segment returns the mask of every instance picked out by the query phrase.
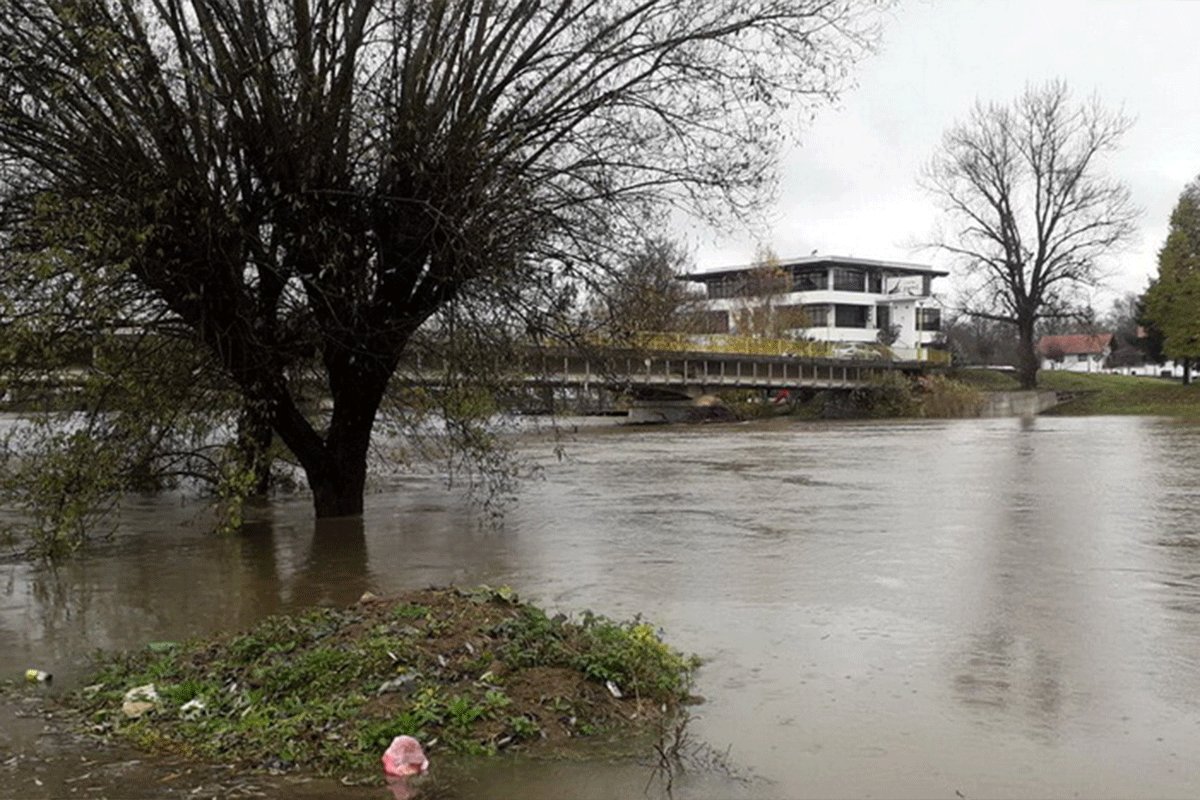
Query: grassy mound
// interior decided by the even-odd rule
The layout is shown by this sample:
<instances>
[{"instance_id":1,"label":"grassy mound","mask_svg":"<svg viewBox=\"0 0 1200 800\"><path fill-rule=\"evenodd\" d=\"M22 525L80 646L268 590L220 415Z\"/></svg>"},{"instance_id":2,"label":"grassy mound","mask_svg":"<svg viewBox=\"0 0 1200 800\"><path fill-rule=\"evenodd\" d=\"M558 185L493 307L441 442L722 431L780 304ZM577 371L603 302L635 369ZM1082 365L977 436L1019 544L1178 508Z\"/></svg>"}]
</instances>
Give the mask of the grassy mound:
<instances>
[{"instance_id":1,"label":"grassy mound","mask_svg":"<svg viewBox=\"0 0 1200 800\"><path fill-rule=\"evenodd\" d=\"M354 780L378 779L380 754L395 735L415 735L433 751L444 749L463 754L491 754L509 747L540 747L578 737L629 733L670 715L686 697L696 662L662 643L651 626L641 621L617 622L586 612L579 621L547 615L506 588L476 590L430 589L387 599L368 598L347 609L319 608L297 615L268 618L248 632L181 644L154 643L143 651L107 658L93 685L75 695L72 702L85 712L93 730L127 740L144 748L273 771L297 769ZM129 690L153 683L154 693L130 699Z\"/></svg>"}]
</instances>

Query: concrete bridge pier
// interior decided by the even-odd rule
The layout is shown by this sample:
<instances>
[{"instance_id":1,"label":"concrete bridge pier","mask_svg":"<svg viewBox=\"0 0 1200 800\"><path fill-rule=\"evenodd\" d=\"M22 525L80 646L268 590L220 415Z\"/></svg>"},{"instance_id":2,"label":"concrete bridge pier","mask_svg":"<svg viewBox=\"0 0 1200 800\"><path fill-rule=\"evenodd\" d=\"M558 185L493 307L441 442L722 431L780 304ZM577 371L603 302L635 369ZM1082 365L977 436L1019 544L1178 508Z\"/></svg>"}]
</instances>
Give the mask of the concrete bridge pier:
<instances>
[{"instance_id":1,"label":"concrete bridge pier","mask_svg":"<svg viewBox=\"0 0 1200 800\"><path fill-rule=\"evenodd\" d=\"M632 402L625 424L651 424L674 423L693 421L700 415L704 413L701 409L721 407L721 400L700 386L683 386L669 389L649 388L637 388L632 391Z\"/></svg>"}]
</instances>

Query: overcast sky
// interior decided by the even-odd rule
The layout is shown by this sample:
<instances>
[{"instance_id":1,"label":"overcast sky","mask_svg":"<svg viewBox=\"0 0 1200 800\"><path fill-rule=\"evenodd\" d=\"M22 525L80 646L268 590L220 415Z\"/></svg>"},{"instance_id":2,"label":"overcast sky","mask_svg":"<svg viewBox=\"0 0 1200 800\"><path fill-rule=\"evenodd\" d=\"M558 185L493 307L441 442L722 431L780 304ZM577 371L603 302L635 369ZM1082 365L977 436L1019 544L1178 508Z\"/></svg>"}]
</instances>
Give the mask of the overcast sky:
<instances>
[{"instance_id":1,"label":"overcast sky","mask_svg":"<svg viewBox=\"0 0 1200 800\"><path fill-rule=\"evenodd\" d=\"M1107 161L1107 172L1127 182L1142 213L1140 238L1111 261L1113 291L1140 291L1156 268L1156 254L1166 234L1168 216L1185 184L1200 172L1200 0L901 0L885 19L879 51L856 65L857 86L848 89L836 106L824 108L800 135L800 145L786 153L781 164L779 199L768 225L767 243L783 257L819 253L939 263L937 255L912 249L913 243L931 235L939 216L934 202L917 187L917 174L938 146L943 130L966 115L975 100L1009 102L1029 84L1062 77L1079 100L1094 92L1108 109L1121 109L1136 120L1119 153ZM722 237L695 231L690 234L699 269L749 262L756 247L753 235Z\"/></svg>"}]
</instances>

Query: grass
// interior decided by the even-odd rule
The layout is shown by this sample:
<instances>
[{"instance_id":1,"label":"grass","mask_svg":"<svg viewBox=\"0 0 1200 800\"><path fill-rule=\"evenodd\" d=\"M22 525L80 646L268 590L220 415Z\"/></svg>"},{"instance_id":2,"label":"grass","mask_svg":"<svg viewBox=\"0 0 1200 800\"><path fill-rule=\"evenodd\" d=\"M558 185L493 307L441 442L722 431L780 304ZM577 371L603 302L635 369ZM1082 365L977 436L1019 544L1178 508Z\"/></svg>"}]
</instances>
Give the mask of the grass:
<instances>
[{"instance_id":1,"label":"grass","mask_svg":"<svg viewBox=\"0 0 1200 800\"><path fill-rule=\"evenodd\" d=\"M1020 387L1015 372L986 369L957 369L948 373L952 379L982 391L1017 391Z\"/></svg>"},{"instance_id":2,"label":"grass","mask_svg":"<svg viewBox=\"0 0 1200 800\"><path fill-rule=\"evenodd\" d=\"M431 589L390 600L367 599L347 609L317 608L297 615L270 617L249 631L171 646L160 643L137 652L105 656L92 686L70 697L89 729L148 749L257 769L296 770L339 777L348 782L378 780L380 754L395 735L413 734L431 749L469 755L491 755L508 748L528 749L604 733L623 736L668 717L686 700L697 661L665 645L651 626L639 620L620 622L587 612L579 621L553 616L519 600L509 588L473 590ZM159 698L153 710L136 718L121 711L126 691L153 682Z\"/></svg>"},{"instance_id":3,"label":"grass","mask_svg":"<svg viewBox=\"0 0 1200 800\"><path fill-rule=\"evenodd\" d=\"M1149 415L1200 418L1200 385L1186 385L1167 379L1104 374L1043 370L1038 373L1038 388L1074 394L1072 399L1045 413L1057 415ZM954 379L985 391L1015 391L1020 389L1014 373L989 370L964 369L953 372Z\"/></svg>"},{"instance_id":4,"label":"grass","mask_svg":"<svg viewBox=\"0 0 1200 800\"><path fill-rule=\"evenodd\" d=\"M1062 392L1078 393L1077 397L1048 412L1060 415L1149 415L1200 418L1200 386L1182 384L1168 379L1102 374L1071 373L1062 371L1044 371L1039 374L1039 387Z\"/></svg>"}]
</instances>

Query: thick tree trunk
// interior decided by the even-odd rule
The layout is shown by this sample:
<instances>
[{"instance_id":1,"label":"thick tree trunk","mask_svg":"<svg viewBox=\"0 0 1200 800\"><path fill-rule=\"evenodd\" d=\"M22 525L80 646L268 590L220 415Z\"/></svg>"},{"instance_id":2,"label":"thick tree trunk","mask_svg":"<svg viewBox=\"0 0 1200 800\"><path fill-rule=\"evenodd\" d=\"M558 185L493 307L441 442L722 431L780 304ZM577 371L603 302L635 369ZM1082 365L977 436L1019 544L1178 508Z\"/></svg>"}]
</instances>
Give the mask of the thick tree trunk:
<instances>
[{"instance_id":1,"label":"thick tree trunk","mask_svg":"<svg viewBox=\"0 0 1200 800\"><path fill-rule=\"evenodd\" d=\"M321 519L356 516L362 513L367 470L366 450L360 454L344 453L337 457L326 456L327 468L307 473L308 482L313 493L314 510L317 518Z\"/></svg>"},{"instance_id":2,"label":"thick tree trunk","mask_svg":"<svg viewBox=\"0 0 1200 800\"><path fill-rule=\"evenodd\" d=\"M1036 389L1036 379L1039 366L1038 356L1035 350L1034 329L1034 319L1031 317L1027 319L1022 318L1017 321L1019 339L1017 373L1021 388L1027 390Z\"/></svg>"},{"instance_id":3,"label":"thick tree trunk","mask_svg":"<svg viewBox=\"0 0 1200 800\"><path fill-rule=\"evenodd\" d=\"M375 418L392 370L360 370L347 367L330 375L333 412L321 459L303 464L313 496L315 513L319 519L353 516L362 514L370 443Z\"/></svg>"}]
</instances>

